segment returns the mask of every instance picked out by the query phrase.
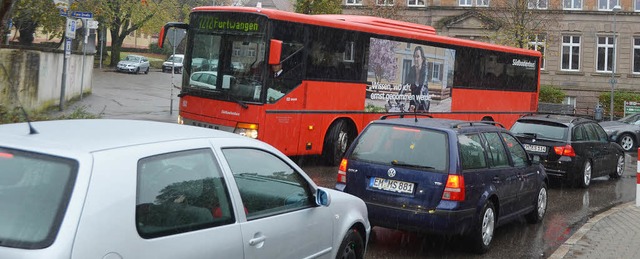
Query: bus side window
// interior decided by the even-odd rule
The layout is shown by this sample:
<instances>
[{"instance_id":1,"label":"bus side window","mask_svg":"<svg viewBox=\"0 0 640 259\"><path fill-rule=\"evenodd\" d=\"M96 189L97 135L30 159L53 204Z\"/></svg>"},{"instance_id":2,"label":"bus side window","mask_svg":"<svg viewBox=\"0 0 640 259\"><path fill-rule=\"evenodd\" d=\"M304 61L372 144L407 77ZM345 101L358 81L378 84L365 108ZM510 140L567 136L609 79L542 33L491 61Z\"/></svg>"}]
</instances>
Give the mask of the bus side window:
<instances>
[{"instance_id":1,"label":"bus side window","mask_svg":"<svg viewBox=\"0 0 640 259\"><path fill-rule=\"evenodd\" d=\"M273 26L274 24L273 38L282 41L282 52L281 56L282 74L276 79L268 80L267 84L270 89L280 92L272 96L271 97L275 97L272 101L269 94L268 95L268 102L273 102L299 85L302 81L303 67L304 29L303 25L288 22L278 21L274 21Z\"/></svg>"},{"instance_id":2,"label":"bus side window","mask_svg":"<svg viewBox=\"0 0 640 259\"><path fill-rule=\"evenodd\" d=\"M329 81L361 81L363 65L362 66L363 57L361 34L356 32L339 29L310 26L309 53L307 60L307 77L311 78L328 80Z\"/></svg>"}]
</instances>

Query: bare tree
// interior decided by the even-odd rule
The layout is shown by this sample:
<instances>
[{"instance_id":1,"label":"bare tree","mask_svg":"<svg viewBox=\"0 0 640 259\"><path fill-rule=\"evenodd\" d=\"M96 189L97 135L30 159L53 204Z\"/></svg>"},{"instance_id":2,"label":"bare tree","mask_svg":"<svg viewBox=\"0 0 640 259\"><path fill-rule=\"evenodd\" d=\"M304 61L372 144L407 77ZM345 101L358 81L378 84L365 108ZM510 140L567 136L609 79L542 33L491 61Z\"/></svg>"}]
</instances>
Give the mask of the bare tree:
<instances>
[{"instance_id":1,"label":"bare tree","mask_svg":"<svg viewBox=\"0 0 640 259\"><path fill-rule=\"evenodd\" d=\"M478 8L478 13L492 22L489 23L491 33L488 37L494 42L498 44L523 48L529 48L529 43L537 39L548 36L548 31L558 25L561 18L561 12L548 10L548 0L492 0L490 8Z\"/></svg>"},{"instance_id":2,"label":"bare tree","mask_svg":"<svg viewBox=\"0 0 640 259\"><path fill-rule=\"evenodd\" d=\"M401 12L404 8L402 0L364 0L364 5L368 6L366 15L384 18L396 20L402 20Z\"/></svg>"}]
</instances>

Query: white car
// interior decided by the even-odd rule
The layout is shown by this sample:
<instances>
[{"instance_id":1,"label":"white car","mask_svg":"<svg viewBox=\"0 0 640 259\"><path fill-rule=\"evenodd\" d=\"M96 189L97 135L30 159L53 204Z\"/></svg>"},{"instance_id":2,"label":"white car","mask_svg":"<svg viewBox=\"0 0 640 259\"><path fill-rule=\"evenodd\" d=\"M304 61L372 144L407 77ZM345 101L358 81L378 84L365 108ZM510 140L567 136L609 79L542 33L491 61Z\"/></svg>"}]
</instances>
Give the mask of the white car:
<instances>
[{"instance_id":1,"label":"white car","mask_svg":"<svg viewBox=\"0 0 640 259\"><path fill-rule=\"evenodd\" d=\"M171 72L171 69L174 68L174 73L181 73L183 66L184 55L182 54L174 54L176 55L171 55L162 65L162 71L165 72Z\"/></svg>"},{"instance_id":2,"label":"white car","mask_svg":"<svg viewBox=\"0 0 640 259\"><path fill-rule=\"evenodd\" d=\"M367 218L367 209L362 200L348 194L318 186L292 161L273 147L262 142L230 133L198 127L152 121L95 119L91 120L64 120L0 125L0 258L272 258L363 258L371 227Z\"/></svg>"}]
</instances>

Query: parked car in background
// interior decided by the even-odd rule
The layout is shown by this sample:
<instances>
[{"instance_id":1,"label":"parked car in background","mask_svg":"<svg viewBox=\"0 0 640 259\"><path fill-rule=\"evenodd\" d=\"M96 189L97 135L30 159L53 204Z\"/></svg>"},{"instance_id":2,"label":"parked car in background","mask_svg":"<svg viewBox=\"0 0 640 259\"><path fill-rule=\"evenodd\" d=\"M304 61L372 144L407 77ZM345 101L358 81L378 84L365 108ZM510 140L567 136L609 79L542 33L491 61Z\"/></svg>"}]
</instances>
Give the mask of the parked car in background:
<instances>
[{"instance_id":1,"label":"parked car in background","mask_svg":"<svg viewBox=\"0 0 640 259\"><path fill-rule=\"evenodd\" d=\"M620 178L624 172L625 156L623 148L609 137L598 123L589 119L565 115L533 115L522 117L515 122L511 130L519 139L530 154L539 157L547 172L551 176L560 178L583 188L587 188L591 182L592 178L608 175L612 178Z\"/></svg>"},{"instance_id":2,"label":"parked car in background","mask_svg":"<svg viewBox=\"0 0 640 259\"><path fill-rule=\"evenodd\" d=\"M162 71L165 72L171 72L171 71L173 67L174 73L181 73L183 66L184 55L182 54L174 54L169 57L162 65Z\"/></svg>"},{"instance_id":3,"label":"parked car in background","mask_svg":"<svg viewBox=\"0 0 640 259\"><path fill-rule=\"evenodd\" d=\"M640 113L636 113L624 117L618 120L612 121L603 121L599 123L603 128L608 135L613 136L613 139L626 151L637 151L638 146L638 142L640 139Z\"/></svg>"},{"instance_id":4,"label":"parked car in background","mask_svg":"<svg viewBox=\"0 0 640 259\"><path fill-rule=\"evenodd\" d=\"M473 251L483 253L489 249L496 227L524 215L530 223L539 223L546 214L547 202L547 176L543 167L537 161L532 161L516 138L504 128L497 127L491 122L474 122L426 118L388 119L382 116L382 119L371 122L355 140L346 153L339 167L336 188L361 198L367 205L370 223L374 226L452 236L463 235L469 240Z\"/></svg>"},{"instance_id":5,"label":"parked car in background","mask_svg":"<svg viewBox=\"0 0 640 259\"><path fill-rule=\"evenodd\" d=\"M200 71L198 72L193 72L191 75L189 84L193 87L196 87L210 89L216 89L217 73L218 72L212 71Z\"/></svg>"},{"instance_id":6,"label":"parked car in background","mask_svg":"<svg viewBox=\"0 0 640 259\"><path fill-rule=\"evenodd\" d=\"M0 223L0 258L304 258L363 258L370 230L365 204L358 198L341 192L317 186L293 161L271 146L260 141L221 131L177 124L137 120L110 120L97 119L52 121L0 125Z\"/></svg>"},{"instance_id":7,"label":"parked car in background","mask_svg":"<svg viewBox=\"0 0 640 259\"><path fill-rule=\"evenodd\" d=\"M118 63L116 67L116 71L121 72L125 72L139 74L137 73L143 72L147 75L150 69L150 64L147 58L143 56L137 55L128 55Z\"/></svg>"},{"instance_id":8,"label":"parked car in background","mask_svg":"<svg viewBox=\"0 0 640 259\"><path fill-rule=\"evenodd\" d=\"M191 66L192 72L203 71L207 71L211 70L211 65L210 65L208 60L203 58L194 58L193 57Z\"/></svg>"}]
</instances>

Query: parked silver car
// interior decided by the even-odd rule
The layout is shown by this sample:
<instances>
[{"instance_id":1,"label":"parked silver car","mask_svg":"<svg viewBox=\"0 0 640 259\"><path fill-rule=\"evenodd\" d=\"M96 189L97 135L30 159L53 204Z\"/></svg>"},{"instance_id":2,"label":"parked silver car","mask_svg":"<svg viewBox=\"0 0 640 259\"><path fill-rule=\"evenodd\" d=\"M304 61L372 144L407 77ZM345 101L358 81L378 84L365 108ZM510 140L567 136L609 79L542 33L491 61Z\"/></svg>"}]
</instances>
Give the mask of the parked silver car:
<instances>
[{"instance_id":1,"label":"parked silver car","mask_svg":"<svg viewBox=\"0 0 640 259\"><path fill-rule=\"evenodd\" d=\"M147 75L150 69L150 64L147 58L143 56L137 55L127 55L125 58L118 62L116 69L119 72L125 72L139 74L137 73L143 72Z\"/></svg>"},{"instance_id":2,"label":"parked silver car","mask_svg":"<svg viewBox=\"0 0 640 259\"><path fill-rule=\"evenodd\" d=\"M618 120L612 121L604 121L599 123L603 128L608 135L612 136L619 145L627 152L632 151L636 151L636 148L638 148L638 142L640 139L640 113L636 113L624 117Z\"/></svg>"},{"instance_id":3,"label":"parked silver car","mask_svg":"<svg viewBox=\"0 0 640 259\"><path fill-rule=\"evenodd\" d=\"M0 125L0 223L0 258L312 258L362 258L371 228L363 201L351 195L318 186L292 161L273 147L260 141L221 131L177 124L135 120L64 120Z\"/></svg>"}]
</instances>

